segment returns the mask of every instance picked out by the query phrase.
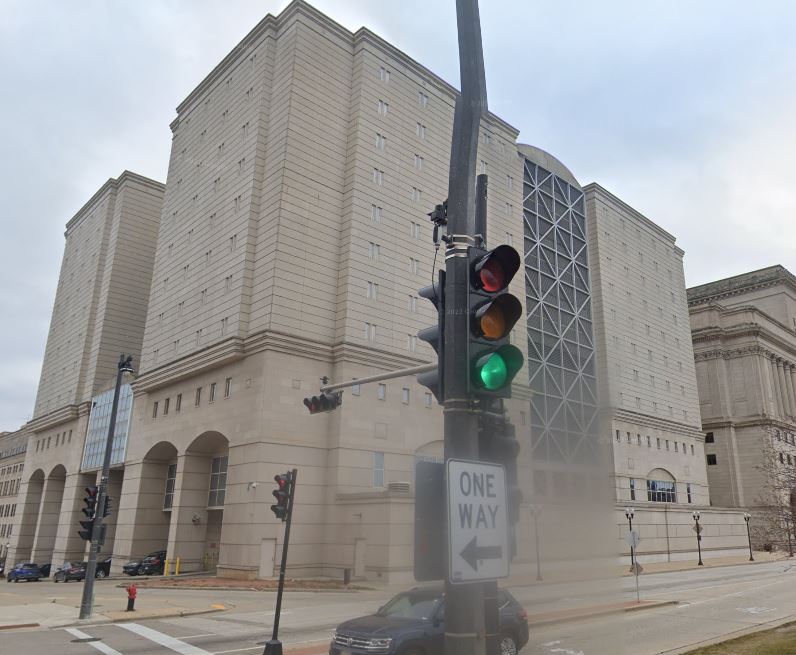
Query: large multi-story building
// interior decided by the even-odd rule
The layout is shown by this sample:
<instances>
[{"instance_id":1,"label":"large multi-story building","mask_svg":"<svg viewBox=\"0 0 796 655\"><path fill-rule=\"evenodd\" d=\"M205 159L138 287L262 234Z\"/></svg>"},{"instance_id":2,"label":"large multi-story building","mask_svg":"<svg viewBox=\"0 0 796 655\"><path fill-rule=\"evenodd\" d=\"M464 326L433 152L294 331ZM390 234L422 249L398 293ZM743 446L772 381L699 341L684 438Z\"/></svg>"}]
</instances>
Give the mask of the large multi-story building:
<instances>
[{"instance_id":1,"label":"large multi-story building","mask_svg":"<svg viewBox=\"0 0 796 655\"><path fill-rule=\"evenodd\" d=\"M751 508L764 504L770 471L765 460L773 453L784 466L796 466L796 299L796 278L782 266L773 266L687 289L699 392L702 427L706 434L707 469L712 498L722 504Z\"/></svg>"},{"instance_id":2,"label":"large multi-story building","mask_svg":"<svg viewBox=\"0 0 796 655\"><path fill-rule=\"evenodd\" d=\"M109 179L66 225L64 252L33 417L24 429L28 439L25 473L19 492L12 558L16 561L30 558L43 562L82 557L85 547L75 530L83 487L95 481L99 465L84 466L83 451L93 400L114 381L119 354L123 352L140 355L164 185L126 170L118 179Z\"/></svg>"},{"instance_id":3,"label":"large multi-story building","mask_svg":"<svg viewBox=\"0 0 796 655\"><path fill-rule=\"evenodd\" d=\"M28 440L28 434L21 429L13 432L0 432L0 562L5 561L13 534L13 525L17 507L17 497L19 492L24 471L24 463Z\"/></svg>"},{"instance_id":4,"label":"large multi-story building","mask_svg":"<svg viewBox=\"0 0 796 655\"><path fill-rule=\"evenodd\" d=\"M75 475L94 477L107 424L108 380L119 352L132 352L139 369L136 380L124 390L110 495L120 497L109 535L115 564L162 547L182 562L182 570L213 569L233 577L272 576L281 546L281 524L270 512L273 475L298 467L299 475L290 564L291 574L339 575L341 570L396 581L411 577L415 462L442 459L442 415L429 390L408 377L350 388L334 413L309 416L301 400L317 392L321 378L342 381L429 362L435 355L416 333L437 320L431 304L418 297L445 258L434 249L426 213L446 196L455 89L367 29L349 32L302 1L295 0L278 16L266 16L177 108L168 176L150 272L142 345L113 342L100 379L89 371L80 379L94 401L78 412L79 426L36 415L27 458L17 556L71 553L78 516L74 479L60 504L61 520L51 536L42 526L57 504L60 479ZM615 555L617 527L613 494L606 495L605 513L582 510L583 498L597 498L609 475L599 430L594 336L600 333L592 313L588 249L589 215L582 187L561 163L539 149L517 143L518 130L491 113L482 120L478 156L480 172L489 174L487 242L512 244L523 251L525 265L509 289L526 307L511 339L525 352L527 364L517 377L508 409L522 446L520 474L527 501L521 512L518 564L535 560L532 513L553 558L582 558L586 534L593 555L604 542ZM699 480L675 468L680 444L696 437L679 427L677 454L661 449L661 467L674 469L683 483ZM538 512L538 502L565 504L582 511L565 532L562 511ZM73 457L59 469L52 448L70 447L69 429L76 434ZM43 474L58 471L51 486Z\"/></svg>"}]
</instances>

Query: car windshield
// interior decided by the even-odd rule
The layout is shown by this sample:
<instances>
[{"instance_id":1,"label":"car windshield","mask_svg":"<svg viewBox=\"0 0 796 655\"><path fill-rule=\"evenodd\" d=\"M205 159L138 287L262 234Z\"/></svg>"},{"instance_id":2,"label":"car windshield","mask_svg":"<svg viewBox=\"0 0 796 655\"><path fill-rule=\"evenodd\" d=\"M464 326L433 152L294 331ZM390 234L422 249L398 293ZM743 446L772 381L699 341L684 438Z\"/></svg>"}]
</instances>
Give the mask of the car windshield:
<instances>
[{"instance_id":1,"label":"car windshield","mask_svg":"<svg viewBox=\"0 0 796 655\"><path fill-rule=\"evenodd\" d=\"M429 619L433 614L436 607L440 601L439 595L435 593L431 593L427 591L420 592L408 592L397 595L381 608L377 614L379 616L387 616L396 618Z\"/></svg>"}]
</instances>

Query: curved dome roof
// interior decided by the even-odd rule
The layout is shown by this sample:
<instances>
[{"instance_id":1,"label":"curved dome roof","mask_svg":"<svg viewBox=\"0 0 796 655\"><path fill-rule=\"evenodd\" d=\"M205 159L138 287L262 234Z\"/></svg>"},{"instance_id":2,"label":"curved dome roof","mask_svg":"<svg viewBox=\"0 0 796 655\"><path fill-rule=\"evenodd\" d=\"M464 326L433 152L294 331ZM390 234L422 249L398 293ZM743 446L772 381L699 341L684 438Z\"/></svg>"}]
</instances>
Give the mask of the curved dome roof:
<instances>
[{"instance_id":1,"label":"curved dome roof","mask_svg":"<svg viewBox=\"0 0 796 655\"><path fill-rule=\"evenodd\" d=\"M572 173L562 162L552 155L538 147L526 144L517 144L518 150L525 157L546 169L575 186L582 188L580 184Z\"/></svg>"}]
</instances>

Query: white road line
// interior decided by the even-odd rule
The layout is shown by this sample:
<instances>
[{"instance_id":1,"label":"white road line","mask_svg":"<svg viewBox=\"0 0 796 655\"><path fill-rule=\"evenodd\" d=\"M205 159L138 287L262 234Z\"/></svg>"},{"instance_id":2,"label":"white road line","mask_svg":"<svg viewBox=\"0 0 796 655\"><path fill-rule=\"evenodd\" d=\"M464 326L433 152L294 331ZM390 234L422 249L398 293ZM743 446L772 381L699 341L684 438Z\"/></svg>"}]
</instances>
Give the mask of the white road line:
<instances>
[{"instance_id":1,"label":"white road line","mask_svg":"<svg viewBox=\"0 0 796 655\"><path fill-rule=\"evenodd\" d=\"M121 623L114 626L125 629L167 648L183 655L211 655L209 652L195 646L191 645L158 631L136 623Z\"/></svg>"},{"instance_id":2,"label":"white road line","mask_svg":"<svg viewBox=\"0 0 796 655\"><path fill-rule=\"evenodd\" d=\"M207 633L203 634L197 634L193 635L181 636L180 639L188 639L204 637L212 636L216 636L217 633Z\"/></svg>"},{"instance_id":3,"label":"white road line","mask_svg":"<svg viewBox=\"0 0 796 655\"><path fill-rule=\"evenodd\" d=\"M108 646L100 641L94 642L84 642L88 645L99 651L105 655L122 655L120 652ZM75 628L65 628L65 631L79 639L91 639L91 636Z\"/></svg>"},{"instance_id":4,"label":"white road line","mask_svg":"<svg viewBox=\"0 0 796 655\"><path fill-rule=\"evenodd\" d=\"M230 650L218 651L211 655L222 655L230 653L242 652L246 651L255 650L262 650L263 646L255 646L251 647Z\"/></svg>"}]
</instances>

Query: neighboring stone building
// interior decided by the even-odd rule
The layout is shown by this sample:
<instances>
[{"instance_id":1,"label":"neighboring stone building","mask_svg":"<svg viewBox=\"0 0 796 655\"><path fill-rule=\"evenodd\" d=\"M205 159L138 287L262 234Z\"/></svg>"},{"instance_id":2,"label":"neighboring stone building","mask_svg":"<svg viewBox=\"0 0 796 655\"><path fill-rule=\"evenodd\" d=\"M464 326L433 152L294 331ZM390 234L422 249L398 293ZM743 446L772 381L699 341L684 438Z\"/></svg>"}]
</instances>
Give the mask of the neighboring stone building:
<instances>
[{"instance_id":1,"label":"neighboring stone building","mask_svg":"<svg viewBox=\"0 0 796 655\"><path fill-rule=\"evenodd\" d=\"M28 440L28 435L23 428L14 432L6 432L0 433L0 562L5 561L13 534L13 526L17 508L17 497L19 492L24 471L24 463Z\"/></svg>"},{"instance_id":2,"label":"neighboring stone building","mask_svg":"<svg viewBox=\"0 0 796 655\"><path fill-rule=\"evenodd\" d=\"M796 277L781 266L773 266L688 289L688 298L703 430L707 433L706 445L707 467L712 499L718 504L752 508L759 504L767 483L763 468L765 455L773 447L786 465L796 465Z\"/></svg>"},{"instance_id":3,"label":"neighboring stone building","mask_svg":"<svg viewBox=\"0 0 796 655\"><path fill-rule=\"evenodd\" d=\"M66 225L64 254L46 347L33 419L23 428L29 436L25 473L19 493L11 559L33 559L42 563L82 557L86 547L75 529L79 517L83 487L94 482L98 466L81 468L86 433L93 398L115 380L116 365L121 352L140 355L164 185L125 170L117 179L109 179ZM120 487L120 470L113 473Z\"/></svg>"}]
</instances>

